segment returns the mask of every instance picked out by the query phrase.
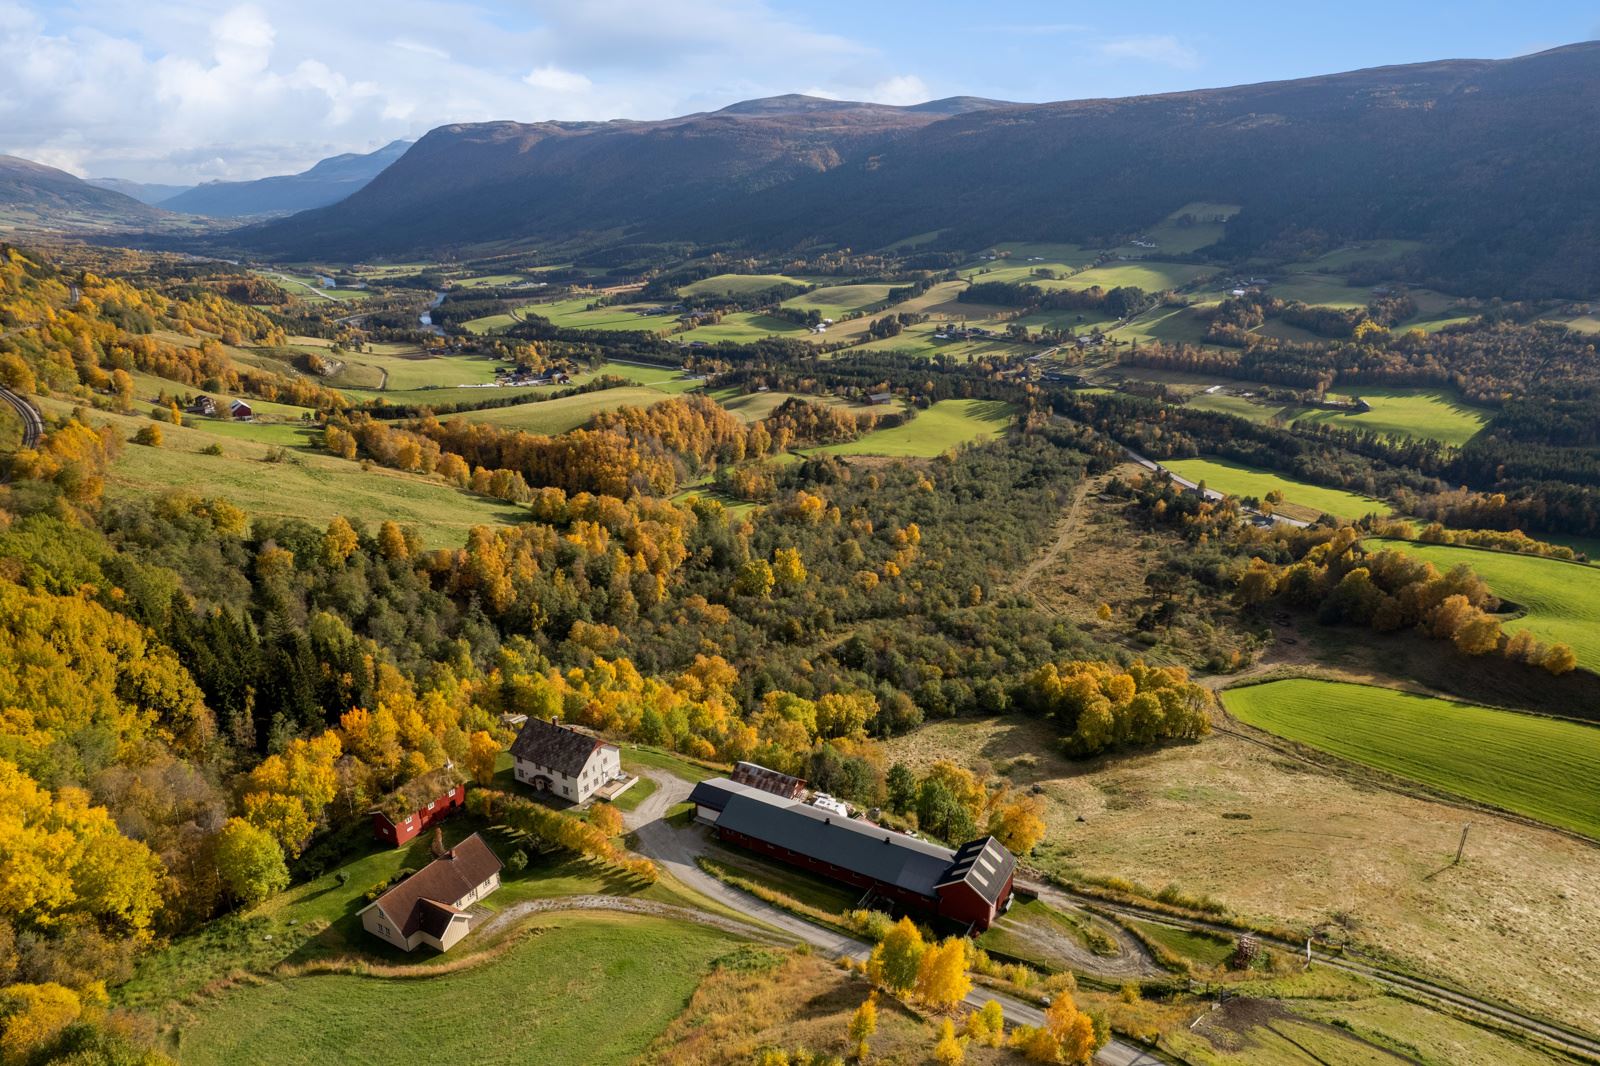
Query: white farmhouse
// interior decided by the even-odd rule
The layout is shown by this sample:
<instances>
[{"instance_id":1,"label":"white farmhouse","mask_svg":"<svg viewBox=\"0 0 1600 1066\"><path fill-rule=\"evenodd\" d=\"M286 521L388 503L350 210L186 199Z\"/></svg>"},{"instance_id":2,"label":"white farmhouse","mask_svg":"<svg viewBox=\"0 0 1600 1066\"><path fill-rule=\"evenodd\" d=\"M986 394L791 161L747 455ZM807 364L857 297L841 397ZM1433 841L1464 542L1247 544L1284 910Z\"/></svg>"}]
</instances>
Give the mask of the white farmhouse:
<instances>
[{"instance_id":1,"label":"white farmhouse","mask_svg":"<svg viewBox=\"0 0 1600 1066\"><path fill-rule=\"evenodd\" d=\"M637 779L622 773L619 748L586 731L531 717L522 727L510 749L514 762L515 778L538 791L545 791L576 804L583 803L597 794L604 799L614 799Z\"/></svg>"},{"instance_id":2,"label":"white farmhouse","mask_svg":"<svg viewBox=\"0 0 1600 1066\"><path fill-rule=\"evenodd\" d=\"M469 919L466 908L499 888L500 860L477 833L472 835L419 871L394 886L359 913L364 930L407 952L423 943L443 953L469 932Z\"/></svg>"}]
</instances>

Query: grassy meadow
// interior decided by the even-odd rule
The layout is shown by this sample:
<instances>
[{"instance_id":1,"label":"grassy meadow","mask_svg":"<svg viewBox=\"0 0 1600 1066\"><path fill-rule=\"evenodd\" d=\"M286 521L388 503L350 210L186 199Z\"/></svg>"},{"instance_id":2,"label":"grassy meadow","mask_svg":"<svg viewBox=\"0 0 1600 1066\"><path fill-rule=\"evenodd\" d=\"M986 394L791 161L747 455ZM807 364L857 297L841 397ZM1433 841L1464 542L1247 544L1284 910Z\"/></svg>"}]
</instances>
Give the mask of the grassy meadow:
<instances>
[{"instance_id":1,"label":"grassy meadow","mask_svg":"<svg viewBox=\"0 0 1600 1066\"><path fill-rule=\"evenodd\" d=\"M1110 263L1083 271L1061 283L1058 287L1082 289L1097 285L1107 290L1124 286L1133 286L1151 292L1180 288L1202 277L1215 273L1217 268L1202 265L1141 260L1131 260Z\"/></svg>"},{"instance_id":2,"label":"grassy meadow","mask_svg":"<svg viewBox=\"0 0 1600 1066\"><path fill-rule=\"evenodd\" d=\"M1226 689L1222 697L1229 712L1246 723L1369 766L1586 835L1600 838L1600 728L1576 723L1487 708L1388 689L1324 680L1292 679Z\"/></svg>"},{"instance_id":3,"label":"grassy meadow","mask_svg":"<svg viewBox=\"0 0 1600 1066\"><path fill-rule=\"evenodd\" d=\"M802 279L780 274L722 274L699 280L681 287L678 291L685 296L713 294L734 296L757 292L782 284L803 285L808 283Z\"/></svg>"},{"instance_id":4,"label":"grassy meadow","mask_svg":"<svg viewBox=\"0 0 1600 1066\"><path fill-rule=\"evenodd\" d=\"M485 423L537 433L552 435L563 433L583 425L598 412L612 410L625 405L646 406L668 399L667 393L648 387L627 386L553 399L468 412L459 416L469 421Z\"/></svg>"},{"instance_id":5,"label":"grassy meadow","mask_svg":"<svg viewBox=\"0 0 1600 1066\"><path fill-rule=\"evenodd\" d=\"M737 312L723 316L720 322L701 326L677 336L683 343L702 342L713 344L724 341L743 342L758 340L769 336L790 335L804 338L811 335L808 328L781 318L754 312Z\"/></svg>"},{"instance_id":6,"label":"grassy meadow","mask_svg":"<svg viewBox=\"0 0 1600 1066\"><path fill-rule=\"evenodd\" d=\"M906 457L931 457L964 443L988 440L1003 432L1015 413L1011 405L991 400L962 399L940 401L921 411L910 421L899 426L869 433L854 441L822 447L815 451L844 455L864 455Z\"/></svg>"},{"instance_id":7,"label":"grassy meadow","mask_svg":"<svg viewBox=\"0 0 1600 1066\"><path fill-rule=\"evenodd\" d=\"M1146 230L1142 236L1156 244L1155 254L1188 254L1219 241L1224 235L1226 221L1241 210L1239 205L1208 202L1193 202L1183 206L1156 225ZM1134 253L1146 251L1134 245L1124 246ZM1185 225L1179 221L1186 216L1193 218L1191 224Z\"/></svg>"},{"instance_id":8,"label":"grassy meadow","mask_svg":"<svg viewBox=\"0 0 1600 1066\"><path fill-rule=\"evenodd\" d=\"M1365 541L1369 548L1388 547L1428 560L1443 571L1464 563L1485 580L1496 595L1524 609L1523 616L1502 623L1506 631L1528 630L1542 641L1568 643L1573 649L1582 668L1600 671L1600 568L1552 559L1472 548L1375 539Z\"/></svg>"},{"instance_id":9,"label":"grassy meadow","mask_svg":"<svg viewBox=\"0 0 1600 1066\"><path fill-rule=\"evenodd\" d=\"M1384 436L1429 438L1459 447L1474 436L1487 424L1490 416L1487 411L1461 401L1444 392L1416 389L1362 389L1354 393L1370 405L1371 410L1358 414L1326 409L1310 409L1294 417L1294 421L1325 424L1336 428L1367 430Z\"/></svg>"},{"instance_id":10,"label":"grassy meadow","mask_svg":"<svg viewBox=\"0 0 1600 1066\"><path fill-rule=\"evenodd\" d=\"M738 945L734 937L697 925L635 915L572 913L540 918L537 932L501 957L468 969L430 978L420 987L415 981L344 973L279 979L240 987L215 999L196 1022L182 1031L177 1058L185 1066L240 1062L334 1062L388 1066L425 1048L429 1057L486 1064L571 1061L580 1047L582 1061L599 1066L632 1062L676 1017L711 964Z\"/></svg>"},{"instance_id":11,"label":"grassy meadow","mask_svg":"<svg viewBox=\"0 0 1600 1066\"><path fill-rule=\"evenodd\" d=\"M849 284L821 287L784 301L781 306L803 310L817 310L822 316L838 320L848 313L864 310L885 300L892 286L885 284Z\"/></svg>"},{"instance_id":12,"label":"grassy meadow","mask_svg":"<svg viewBox=\"0 0 1600 1066\"><path fill-rule=\"evenodd\" d=\"M1231 496L1264 498L1267 493L1275 490L1283 494L1284 503L1276 509L1289 517L1310 518L1325 513L1350 520L1372 513L1390 514L1393 510L1387 503L1342 490L1314 485L1228 460L1195 458L1166 461L1163 465L1179 476Z\"/></svg>"}]
</instances>

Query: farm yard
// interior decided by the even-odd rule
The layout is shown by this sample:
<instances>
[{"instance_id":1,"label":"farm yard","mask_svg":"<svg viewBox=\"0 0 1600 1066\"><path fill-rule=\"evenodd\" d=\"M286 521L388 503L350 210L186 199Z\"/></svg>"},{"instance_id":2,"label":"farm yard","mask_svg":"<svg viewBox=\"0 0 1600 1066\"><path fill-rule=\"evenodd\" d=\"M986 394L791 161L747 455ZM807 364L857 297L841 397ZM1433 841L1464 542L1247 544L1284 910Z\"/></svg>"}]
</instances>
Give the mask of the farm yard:
<instances>
[{"instance_id":1,"label":"farm yard","mask_svg":"<svg viewBox=\"0 0 1600 1066\"><path fill-rule=\"evenodd\" d=\"M1528 630L1543 642L1561 642L1572 646L1581 667L1600 671L1600 568L1552 559L1472 548L1370 538L1364 542L1370 548L1392 548L1430 561L1443 571L1464 563L1477 573L1497 596L1514 604L1525 613L1502 622L1506 631Z\"/></svg>"},{"instance_id":2,"label":"farm yard","mask_svg":"<svg viewBox=\"0 0 1600 1066\"><path fill-rule=\"evenodd\" d=\"M1384 502L1341 490L1318 486L1228 460L1195 458L1165 461L1163 465L1179 476L1230 496L1264 498L1268 492L1283 493L1284 503L1277 506L1276 511L1295 518L1310 519L1324 513L1347 519L1360 518L1370 513L1391 514L1393 509Z\"/></svg>"},{"instance_id":3,"label":"farm yard","mask_svg":"<svg viewBox=\"0 0 1600 1066\"><path fill-rule=\"evenodd\" d=\"M1389 689L1325 680L1288 679L1228 688L1222 695L1228 711L1241 721L1289 739L1439 789L1600 839L1600 810L1593 801L1600 792L1600 727L1498 710Z\"/></svg>"}]
</instances>

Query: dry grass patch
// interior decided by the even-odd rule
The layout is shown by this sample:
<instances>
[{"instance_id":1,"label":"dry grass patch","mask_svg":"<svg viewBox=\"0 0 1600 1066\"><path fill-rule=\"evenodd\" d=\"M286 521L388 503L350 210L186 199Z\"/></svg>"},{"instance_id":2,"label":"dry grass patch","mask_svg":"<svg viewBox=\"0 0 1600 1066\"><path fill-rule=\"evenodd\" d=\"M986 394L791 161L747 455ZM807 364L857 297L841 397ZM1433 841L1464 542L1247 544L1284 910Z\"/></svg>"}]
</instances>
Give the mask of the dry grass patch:
<instances>
[{"instance_id":1,"label":"dry grass patch","mask_svg":"<svg viewBox=\"0 0 1600 1066\"><path fill-rule=\"evenodd\" d=\"M1241 916L1276 924L1316 926L1431 975L1590 1030L1600 1028L1600 970L1592 964L1600 950L1600 850L1560 833L1392 791L1294 759L1243 738L1219 733L1199 743L1079 763L1058 756L1049 724L1018 717L938 722L891 742L891 756L918 767L951 757L988 772L1007 767L1014 785L1041 787L1049 833L1034 861L1065 873L1124 878L1156 889L1174 882L1189 894L1213 896ZM1463 822L1474 822L1465 863L1450 866Z\"/></svg>"}]
</instances>

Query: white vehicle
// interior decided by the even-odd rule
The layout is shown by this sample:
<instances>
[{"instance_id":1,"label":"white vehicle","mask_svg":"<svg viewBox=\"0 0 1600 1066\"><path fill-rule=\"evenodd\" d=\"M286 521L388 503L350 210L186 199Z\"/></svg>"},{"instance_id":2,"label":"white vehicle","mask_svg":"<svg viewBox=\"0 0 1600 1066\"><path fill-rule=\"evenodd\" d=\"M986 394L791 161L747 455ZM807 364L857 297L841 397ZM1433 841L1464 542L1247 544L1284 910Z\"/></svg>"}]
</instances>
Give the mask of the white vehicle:
<instances>
[{"instance_id":1,"label":"white vehicle","mask_svg":"<svg viewBox=\"0 0 1600 1066\"><path fill-rule=\"evenodd\" d=\"M814 794L810 801L811 806L845 817L849 817L849 811L847 806L844 802L833 797L828 794L819 792Z\"/></svg>"}]
</instances>

